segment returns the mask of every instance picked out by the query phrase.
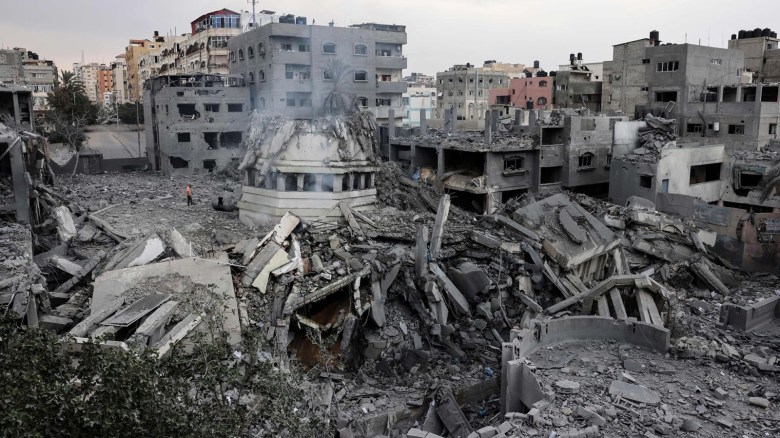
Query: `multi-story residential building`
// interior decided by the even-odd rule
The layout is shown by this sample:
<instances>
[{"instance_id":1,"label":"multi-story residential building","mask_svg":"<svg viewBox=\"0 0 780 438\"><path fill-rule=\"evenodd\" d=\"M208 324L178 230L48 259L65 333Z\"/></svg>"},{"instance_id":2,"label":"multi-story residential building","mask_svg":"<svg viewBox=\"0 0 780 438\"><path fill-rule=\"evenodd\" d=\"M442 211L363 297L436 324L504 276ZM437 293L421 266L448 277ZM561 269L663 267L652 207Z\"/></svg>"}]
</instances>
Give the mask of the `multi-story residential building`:
<instances>
[{"instance_id":1,"label":"multi-story residential building","mask_svg":"<svg viewBox=\"0 0 780 438\"><path fill-rule=\"evenodd\" d=\"M603 79L603 63L582 63L582 53L570 54L570 64L560 66L555 76L555 90L554 101L556 108L586 108L595 113L601 112Z\"/></svg>"},{"instance_id":2,"label":"multi-story residential building","mask_svg":"<svg viewBox=\"0 0 780 438\"><path fill-rule=\"evenodd\" d=\"M612 61L604 61L604 67L601 111L620 111L632 118L636 118L636 106L646 104L648 100L647 71L647 66L650 62L645 53L647 48L660 45L659 35L658 31L652 31L650 37L615 45L614 44Z\"/></svg>"},{"instance_id":3,"label":"multi-story residential building","mask_svg":"<svg viewBox=\"0 0 780 438\"><path fill-rule=\"evenodd\" d=\"M489 105L493 107L497 106L504 107L506 113L509 114L509 107L531 109L552 109L553 105L553 92L554 88L553 84L554 78L546 76L546 73L542 73L544 76L521 77L509 79L509 86L506 88L496 88L489 90Z\"/></svg>"},{"instance_id":4,"label":"multi-story residential building","mask_svg":"<svg viewBox=\"0 0 780 438\"><path fill-rule=\"evenodd\" d=\"M496 88L506 88L509 83L509 77L506 72L486 70L468 64L462 65L455 65L446 71L436 74L437 102L436 119L443 119L445 110L455 110L458 120L484 120L485 113L489 106L489 90Z\"/></svg>"},{"instance_id":5,"label":"multi-story residential building","mask_svg":"<svg viewBox=\"0 0 780 438\"><path fill-rule=\"evenodd\" d=\"M57 80L58 72L53 61L39 58L38 54L22 48L15 48L11 50L0 50L0 83L11 83L25 86L31 89L33 94L34 112L39 113L48 110L48 93L52 91Z\"/></svg>"},{"instance_id":6,"label":"multi-story residential building","mask_svg":"<svg viewBox=\"0 0 780 438\"><path fill-rule=\"evenodd\" d=\"M122 105L128 101L127 96L127 87L128 83L127 76L127 66L125 62L125 54L116 55L114 62L111 63L112 81L114 85L113 96L113 102L118 105Z\"/></svg>"},{"instance_id":7,"label":"multi-story residential building","mask_svg":"<svg viewBox=\"0 0 780 438\"><path fill-rule=\"evenodd\" d=\"M418 127L421 123L421 113L425 113L425 119L429 120L433 118L436 105L436 88L431 87L411 86L407 90L403 95L403 105L405 111L403 121L403 126L408 127Z\"/></svg>"},{"instance_id":8,"label":"multi-story residential building","mask_svg":"<svg viewBox=\"0 0 780 438\"><path fill-rule=\"evenodd\" d=\"M24 76L23 63L24 53L17 49L11 50L0 50L0 83L10 84L19 83L23 80Z\"/></svg>"},{"instance_id":9,"label":"multi-story residential building","mask_svg":"<svg viewBox=\"0 0 780 438\"><path fill-rule=\"evenodd\" d=\"M153 39L134 39L129 41L129 45L125 49L125 60L127 67L127 86L125 92L126 97L128 101L135 102L140 100L142 96L142 89L144 81L157 74L158 64L160 62L159 55L161 51L161 47L166 41L166 37L159 36L159 32L155 31Z\"/></svg>"},{"instance_id":10,"label":"multi-story residential building","mask_svg":"<svg viewBox=\"0 0 780 438\"><path fill-rule=\"evenodd\" d=\"M777 69L775 63L771 63L768 58L776 58L780 53L780 39L777 38L777 33L768 28L762 29L751 30L740 30L738 34L733 34L728 43L728 49L741 50L744 54L744 69L752 74L754 82L774 82L780 79L780 69Z\"/></svg>"},{"instance_id":11,"label":"multi-story residential building","mask_svg":"<svg viewBox=\"0 0 780 438\"><path fill-rule=\"evenodd\" d=\"M98 71L100 67L97 63L73 63L73 70L75 77L81 81L84 87L85 92L89 100L94 103L102 102L102 94L99 94L98 81Z\"/></svg>"},{"instance_id":12,"label":"multi-story residential building","mask_svg":"<svg viewBox=\"0 0 780 438\"><path fill-rule=\"evenodd\" d=\"M240 78L233 78L216 75L199 75L176 75L160 76L147 81L143 97L146 133L147 156L153 169L169 174L192 174L209 172L226 167L229 163L239 160L244 154L242 147L243 137L248 125L248 115L250 111L249 91Z\"/></svg>"},{"instance_id":13,"label":"multi-story residential building","mask_svg":"<svg viewBox=\"0 0 780 438\"><path fill-rule=\"evenodd\" d=\"M412 73L411 75L404 77L404 80L409 83L410 87L414 86L419 87L435 87L435 78L431 76L420 73Z\"/></svg>"},{"instance_id":14,"label":"multi-story residential building","mask_svg":"<svg viewBox=\"0 0 780 438\"><path fill-rule=\"evenodd\" d=\"M408 64L402 52L407 40L405 26L370 23L354 25L346 28L332 26L308 25L305 17L283 16L276 22L267 23L228 40L230 73L242 75L247 81L251 92L253 108L300 119L310 119L323 114L325 101L330 96L339 95L353 101L356 106L373 111L379 123L387 123L389 116L393 113L393 123L400 124L403 116L402 95L407 89L407 83L403 80L402 71Z\"/></svg>"},{"instance_id":15,"label":"multi-story residential building","mask_svg":"<svg viewBox=\"0 0 780 438\"><path fill-rule=\"evenodd\" d=\"M101 99L101 101L105 104L104 96L108 93L108 94L112 94L114 89L113 74L111 67L103 64L98 66L97 73L97 91L98 95Z\"/></svg>"}]
</instances>

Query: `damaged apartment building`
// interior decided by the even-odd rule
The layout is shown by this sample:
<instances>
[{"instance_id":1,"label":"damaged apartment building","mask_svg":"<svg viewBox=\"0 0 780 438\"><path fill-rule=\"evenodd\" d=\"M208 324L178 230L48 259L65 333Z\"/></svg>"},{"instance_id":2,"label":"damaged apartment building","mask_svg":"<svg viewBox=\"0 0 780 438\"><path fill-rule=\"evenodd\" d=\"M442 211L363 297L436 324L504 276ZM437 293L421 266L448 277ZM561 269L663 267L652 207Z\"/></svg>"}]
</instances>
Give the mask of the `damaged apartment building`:
<instances>
[{"instance_id":1,"label":"damaged apartment building","mask_svg":"<svg viewBox=\"0 0 780 438\"><path fill-rule=\"evenodd\" d=\"M605 63L602 103L603 110L618 110L638 119L649 113L661 117L678 120L677 134L691 142L706 144L725 144L727 149L757 150L767 145L777 134L777 121L780 116L780 87L778 83L767 81L778 76L779 69L768 60L777 48L777 39L771 37L772 32L766 28L767 36L744 38L733 34L728 49L690 44L661 44L658 31L651 32L650 37L617 45L613 47L613 60ZM761 51L753 50L753 40L762 42Z\"/></svg>"},{"instance_id":2,"label":"damaged apartment building","mask_svg":"<svg viewBox=\"0 0 780 438\"><path fill-rule=\"evenodd\" d=\"M639 197L650 201L651 208L691 218L701 227L718 233L711 243L719 255L734 265L749 271L776 272L780 250L780 198L776 190L770 190L766 197L762 196L764 175L771 172L778 158L778 145L774 142L763 152L730 150L723 144L710 144L704 145L676 140L676 121L656 118L648 115L645 121L621 123L616 127L622 134L633 132L636 143L623 142L615 147L610 172L609 200L619 205L629 205Z\"/></svg>"},{"instance_id":3,"label":"damaged apartment building","mask_svg":"<svg viewBox=\"0 0 780 438\"><path fill-rule=\"evenodd\" d=\"M521 110L516 112L513 124L506 126L499 122L500 110L486 111L487 124L483 136L463 132L449 133L436 130L404 131L397 137L392 137L387 154L390 160L399 162L418 178L433 183L440 184L452 194L454 204L466 209L490 213L499 204L525 193L564 189L595 194L606 193L609 180L609 169L614 139L615 123L628 120L623 116L584 115L572 110L559 111ZM527 119L528 124L520 124Z\"/></svg>"},{"instance_id":4,"label":"damaged apartment building","mask_svg":"<svg viewBox=\"0 0 780 438\"><path fill-rule=\"evenodd\" d=\"M408 66L402 47L408 42L405 26L367 23L343 27L307 24L307 17L285 15L278 18L278 22L268 22L230 39L228 43L230 73L244 76L251 92L251 106L258 111L282 115L295 119L310 119L321 116L328 98L335 93L351 97L350 105L371 111L380 123L401 124L404 115L402 97L408 88L401 72Z\"/></svg>"},{"instance_id":5,"label":"damaged apartment building","mask_svg":"<svg viewBox=\"0 0 780 438\"><path fill-rule=\"evenodd\" d=\"M147 155L152 169L169 174L189 174L206 173L225 168L232 163L237 163L243 156L242 146L249 119L250 106L249 89L244 86L243 78L226 75L197 74L162 76L147 81L144 94L144 115L146 123L146 133Z\"/></svg>"}]
</instances>

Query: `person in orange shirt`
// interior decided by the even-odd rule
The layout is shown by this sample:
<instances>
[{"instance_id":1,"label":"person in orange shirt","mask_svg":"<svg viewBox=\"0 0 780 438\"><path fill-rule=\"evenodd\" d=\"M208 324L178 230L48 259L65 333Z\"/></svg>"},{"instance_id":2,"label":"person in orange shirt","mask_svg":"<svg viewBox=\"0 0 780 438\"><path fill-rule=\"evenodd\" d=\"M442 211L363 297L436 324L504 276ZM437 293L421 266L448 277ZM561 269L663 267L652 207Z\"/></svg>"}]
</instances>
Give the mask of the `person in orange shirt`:
<instances>
[{"instance_id":1,"label":"person in orange shirt","mask_svg":"<svg viewBox=\"0 0 780 438\"><path fill-rule=\"evenodd\" d=\"M185 192L186 192L187 202L187 204L188 206L193 205L192 196L192 192L191 185L189 184L187 184Z\"/></svg>"}]
</instances>

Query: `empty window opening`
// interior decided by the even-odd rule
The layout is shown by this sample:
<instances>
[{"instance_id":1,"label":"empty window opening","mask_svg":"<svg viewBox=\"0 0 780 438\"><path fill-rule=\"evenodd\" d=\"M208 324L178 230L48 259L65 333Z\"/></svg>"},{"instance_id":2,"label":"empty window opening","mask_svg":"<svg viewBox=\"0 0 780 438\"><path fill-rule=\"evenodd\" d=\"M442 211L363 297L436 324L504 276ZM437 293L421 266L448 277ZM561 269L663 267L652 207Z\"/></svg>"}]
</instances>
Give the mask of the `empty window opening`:
<instances>
[{"instance_id":1,"label":"empty window opening","mask_svg":"<svg viewBox=\"0 0 780 438\"><path fill-rule=\"evenodd\" d=\"M332 43L324 43L322 47L322 52L326 54L336 54L336 44Z\"/></svg>"},{"instance_id":2,"label":"empty window opening","mask_svg":"<svg viewBox=\"0 0 780 438\"><path fill-rule=\"evenodd\" d=\"M179 112L180 116L189 119L193 120L200 117L200 113L196 109L195 104L179 104L177 105Z\"/></svg>"},{"instance_id":3,"label":"empty window opening","mask_svg":"<svg viewBox=\"0 0 780 438\"><path fill-rule=\"evenodd\" d=\"M655 93L657 102L676 102L677 100L677 92L675 91L661 91Z\"/></svg>"},{"instance_id":4,"label":"empty window opening","mask_svg":"<svg viewBox=\"0 0 780 438\"><path fill-rule=\"evenodd\" d=\"M179 157L174 156L170 156L169 161L171 165L174 169L188 168L189 162Z\"/></svg>"},{"instance_id":5,"label":"empty window opening","mask_svg":"<svg viewBox=\"0 0 780 438\"><path fill-rule=\"evenodd\" d=\"M219 104L204 104L205 111L208 112L219 112L220 106Z\"/></svg>"},{"instance_id":6,"label":"empty window opening","mask_svg":"<svg viewBox=\"0 0 780 438\"><path fill-rule=\"evenodd\" d=\"M596 120L594 119L586 119L584 118L580 120L580 129L583 131L594 131L596 128Z\"/></svg>"},{"instance_id":7,"label":"empty window opening","mask_svg":"<svg viewBox=\"0 0 780 438\"><path fill-rule=\"evenodd\" d=\"M739 182L740 188L756 188L760 186L762 182L763 178L763 174L761 173L749 171L743 171L739 173Z\"/></svg>"},{"instance_id":8,"label":"empty window opening","mask_svg":"<svg viewBox=\"0 0 780 438\"><path fill-rule=\"evenodd\" d=\"M311 192L316 191L317 191L316 184L316 176L313 174L304 174L303 183L303 191Z\"/></svg>"},{"instance_id":9,"label":"empty window opening","mask_svg":"<svg viewBox=\"0 0 780 438\"><path fill-rule=\"evenodd\" d=\"M723 102L736 102L737 100L737 88L735 87L724 87L723 90Z\"/></svg>"},{"instance_id":10,"label":"empty window opening","mask_svg":"<svg viewBox=\"0 0 780 438\"><path fill-rule=\"evenodd\" d=\"M563 128L542 128L542 145L554 145L563 143Z\"/></svg>"},{"instance_id":11,"label":"empty window opening","mask_svg":"<svg viewBox=\"0 0 780 438\"><path fill-rule=\"evenodd\" d=\"M208 149L216 149L219 147L218 138L218 133L214 132L204 132L204 140L208 145Z\"/></svg>"},{"instance_id":12,"label":"empty window opening","mask_svg":"<svg viewBox=\"0 0 780 438\"><path fill-rule=\"evenodd\" d=\"M320 176L320 185L321 191L330 192L334 191L333 190L334 179L332 174L323 174L321 175Z\"/></svg>"},{"instance_id":13,"label":"empty window opening","mask_svg":"<svg viewBox=\"0 0 780 438\"><path fill-rule=\"evenodd\" d=\"M297 174L293 174L285 173L287 174L282 174L284 178L284 190L287 191L297 191Z\"/></svg>"},{"instance_id":14,"label":"empty window opening","mask_svg":"<svg viewBox=\"0 0 780 438\"><path fill-rule=\"evenodd\" d=\"M582 169L583 168L593 168L593 162L594 154L589 152L586 152L578 157L578 167Z\"/></svg>"},{"instance_id":15,"label":"empty window opening","mask_svg":"<svg viewBox=\"0 0 780 438\"><path fill-rule=\"evenodd\" d=\"M208 170L209 173L212 173L216 167L216 160L203 160L202 164L204 169Z\"/></svg>"},{"instance_id":16,"label":"empty window opening","mask_svg":"<svg viewBox=\"0 0 780 438\"><path fill-rule=\"evenodd\" d=\"M526 172L526 169L524 167L524 157L520 156L510 156L504 158L504 167L503 174L508 175L521 174Z\"/></svg>"},{"instance_id":17,"label":"empty window opening","mask_svg":"<svg viewBox=\"0 0 780 438\"><path fill-rule=\"evenodd\" d=\"M343 176L342 174L342 179L341 190L344 191L349 191L351 190L350 179L350 175L352 174L344 174Z\"/></svg>"},{"instance_id":18,"label":"empty window opening","mask_svg":"<svg viewBox=\"0 0 780 438\"><path fill-rule=\"evenodd\" d=\"M775 123L771 123L773 124L769 124L769 129L768 133L771 135L773 135L777 133L777 124Z\"/></svg>"},{"instance_id":19,"label":"empty window opening","mask_svg":"<svg viewBox=\"0 0 780 438\"><path fill-rule=\"evenodd\" d=\"M362 71L355 71L354 74L354 81L367 81L367 73L368 72L360 70Z\"/></svg>"},{"instance_id":20,"label":"empty window opening","mask_svg":"<svg viewBox=\"0 0 780 438\"><path fill-rule=\"evenodd\" d=\"M242 132L224 132L219 134L219 138L220 146L226 148L237 148L241 146L242 138Z\"/></svg>"},{"instance_id":21,"label":"empty window opening","mask_svg":"<svg viewBox=\"0 0 780 438\"><path fill-rule=\"evenodd\" d=\"M540 180L540 184L551 184L560 183L562 179L562 166L557 166L555 167L547 167L541 168Z\"/></svg>"},{"instance_id":22,"label":"empty window opening","mask_svg":"<svg viewBox=\"0 0 780 438\"><path fill-rule=\"evenodd\" d=\"M688 123L686 129L688 133L702 133L703 131L703 126L702 124L694 123Z\"/></svg>"},{"instance_id":23,"label":"empty window opening","mask_svg":"<svg viewBox=\"0 0 780 438\"><path fill-rule=\"evenodd\" d=\"M731 134L735 134L739 135L744 134L745 125L741 124L730 124L728 128L728 133Z\"/></svg>"},{"instance_id":24,"label":"empty window opening","mask_svg":"<svg viewBox=\"0 0 780 438\"><path fill-rule=\"evenodd\" d=\"M690 171L690 178L689 185L692 185L720 180L721 163L714 163L710 164L691 166Z\"/></svg>"},{"instance_id":25,"label":"empty window opening","mask_svg":"<svg viewBox=\"0 0 780 438\"><path fill-rule=\"evenodd\" d=\"M179 143L187 143L191 141L190 133L186 132L188 133L179 133L177 134L177 138Z\"/></svg>"},{"instance_id":26,"label":"empty window opening","mask_svg":"<svg viewBox=\"0 0 780 438\"><path fill-rule=\"evenodd\" d=\"M640 175L639 178L639 187L648 189L652 188L652 181L653 177L649 175Z\"/></svg>"},{"instance_id":27,"label":"empty window opening","mask_svg":"<svg viewBox=\"0 0 780 438\"><path fill-rule=\"evenodd\" d=\"M228 112L242 112L243 110L243 104L237 104L233 103L235 104L228 104Z\"/></svg>"},{"instance_id":28,"label":"empty window opening","mask_svg":"<svg viewBox=\"0 0 780 438\"><path fill-rule=\"evenodd\" d=\"M764 102L778 102L778 86L765 86L762 88L762 92L761 101Z\"/></svg>"}]
</instances>

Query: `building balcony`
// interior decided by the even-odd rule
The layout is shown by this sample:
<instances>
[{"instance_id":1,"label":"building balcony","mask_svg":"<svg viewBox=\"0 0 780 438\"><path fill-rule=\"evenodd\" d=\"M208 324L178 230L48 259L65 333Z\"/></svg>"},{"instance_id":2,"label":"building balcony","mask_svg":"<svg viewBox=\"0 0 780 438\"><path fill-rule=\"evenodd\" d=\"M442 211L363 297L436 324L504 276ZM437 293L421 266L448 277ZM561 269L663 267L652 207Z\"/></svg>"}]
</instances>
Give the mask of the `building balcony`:
<instances>
[{"instance_id":1,"label":"building balcony","mask_svg":"<svg viewBox=\"0 0 780 438\"><path fill-rule=\"evenodd\" d=\"M389 118L389 111L394 109L394 118L403 118L405 114L405 108L400 106L382 106L378 107L373 107L367 108L374 113L377 119L385 119Z\"/></svg>"},{"instance_id":2,"label":"building balcony","mask_svg":"<svg viewBox=\"0 0 780 438\"><path fill-rule=\"evenodd\" d=\"M313 85L311 80L286 79L275 82L279 85L287 92L312 92Z\"/></svg>"},{"instance_id":3,"label":"building balcony","mask_svg":"<svg viewBox=\"0 0 780 438\"><path fill-rule=\"evenodd\" d=\"M407 34L404 32L377 31L376 31L374 33L377 42L385 43L398 44L403 45L407 43Z\"/></svg>"},{"instance_id":4,"label":"building balcony","mask_svg":"<svg viewBox=\"0 0 780 438\"><path fill-rule=\"evenodd\" d=\"M286 64L311 65L311 52L288 51L278 50L272 50L271 53L272 63Z\"/></svg>"},{"instance_id":5,"label":"building balcony","mask_svg":"<svg viewBox=\"0 0 780 438\"><path fill-rule=\"evenodd\" d=\"M379 94L383 93L396 94L401 94L406 92L407 90L408 83L400 81L383 81L377 82L377 88L376 92Z\"/></svg>"},{"instance_id":6,"label":"building balcony","mask_svg":"<svg viewBox=\"0 0 780 438\"><path fill-rule=\"evenodd\" d=\"M376 68L393 69L402 70L407 68L407 58L402 56L376 56Z\"/></svg>"}]
</instances>

